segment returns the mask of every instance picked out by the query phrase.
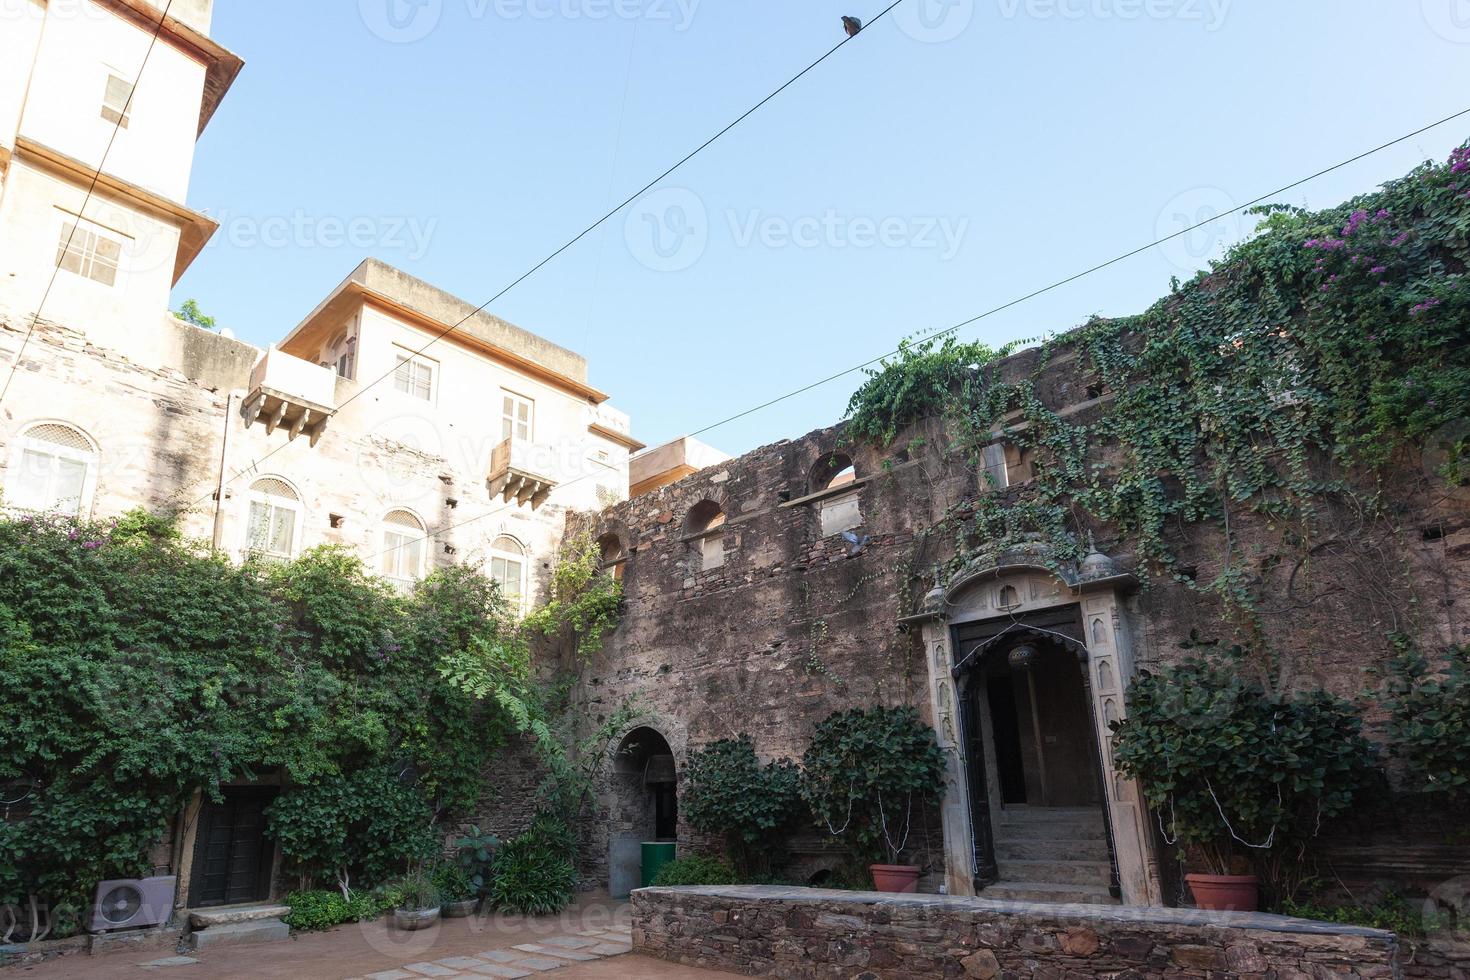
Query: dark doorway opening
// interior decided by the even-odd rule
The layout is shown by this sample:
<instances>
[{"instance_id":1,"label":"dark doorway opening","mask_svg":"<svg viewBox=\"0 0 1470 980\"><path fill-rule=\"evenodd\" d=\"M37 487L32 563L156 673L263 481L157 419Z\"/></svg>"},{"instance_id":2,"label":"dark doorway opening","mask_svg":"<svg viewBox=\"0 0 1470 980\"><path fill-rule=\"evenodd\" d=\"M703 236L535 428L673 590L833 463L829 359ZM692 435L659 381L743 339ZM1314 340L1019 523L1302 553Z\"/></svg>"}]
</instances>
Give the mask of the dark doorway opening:
<instances>
[{"instance_id":1,"label":"dark doorway opening","mask_svg":"<svg viewBox=\"0 0 1470 980\"><path fill-rule=\"evenodd\" d=\"M225 787L221 802L204 801L198 817L189 899L190 907L199 908L262 901L270 897L275 845L266 835L264 811L278 793L275 787Z\"/></svg>"},{"instance_id":2,"label":"dark doorway opening","mask_svg":"<svg viewBox=\"0 0 1470 980\"><path fill-rule=\"evenodd\" d=\"M986 686L994 737L994 744L1002 801L1007 804L1022 804L1027 802L1025 770L1021 748L1021 735L1016 700L1014 678L1007 674L997 674L990 677Z\"/></svg>"},{"instance_id":3,"label":"dark doorway opening","mask_svg":"<svg viewBox=\"0 0 1470 980\"><path fill-rule=\"evenodd\" d=\"M642 845L648 842L677 840L678 830L677 771L675 758L667 740L653 728L641 727L624 736L615 754L612 768L609 846L609 890L614 898L624 897L641 882Z\"/></svg>"}]
</instances>

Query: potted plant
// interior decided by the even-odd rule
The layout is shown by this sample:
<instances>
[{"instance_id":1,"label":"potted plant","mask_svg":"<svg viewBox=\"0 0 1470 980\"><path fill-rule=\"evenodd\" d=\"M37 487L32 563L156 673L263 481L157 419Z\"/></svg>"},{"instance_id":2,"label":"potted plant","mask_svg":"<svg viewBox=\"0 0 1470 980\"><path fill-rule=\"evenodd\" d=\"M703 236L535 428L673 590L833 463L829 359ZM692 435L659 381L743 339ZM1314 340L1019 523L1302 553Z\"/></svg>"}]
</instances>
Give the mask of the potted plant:
<instances>
[{"instance_id":1,"label":"potted plant","mask_svg":"<svg viewBox=\"0 0 1470 980\"><path fill-rule=\"evenodd\" d=\"M468 876L459 865L446 863L437 868L433 875L433 883L440 897L441 915L445 918L466 917L473 914L478 903L478 899Z\"/></svg>"},{"instance_id":2,"label":"potted plant","mask_svg":"<svg viewBox=\"0 0 1470 980\"><path fill-rule=\"evenodd\" d=\"M1349 705L1320 691L1284 697L1269 693L1243 649L1231 649L1227 661L1193 659L1155 674L1144 672L1128 692L1128 719L1114 723L1113 758L1120 771L1139 780L1146 802L1159 816L1166 840L1179 847L1191 871L1184 876L1198 907L1216 910L1255 911L1263 884L1272 908L1291 898L1310 870L1301 858L1323 823L1347 809L1376 776L1375 751L1361 733L1361 720Z\"/></svg>"},{"instance_id":3,"label":"potted plant","mask_svg":"<svg viewBox=\"0 0 1470 980\"><path fill-rule=\"evenodd\" d=\"M399 929L410 931L425 929L437 922L440 916L440 895L430 876L420 868L404 878L401 884L401 897L399 905L394 911L394 923Z\"/></svg>"},{"instance_id":4,"label":"potted plant","mask_svg":"<svg viewBox=\"0 0 1470 980\"><path fill-rule=\"evenodd\" d=\"M899 862L909 836L914 803L941 795L943 783L943 757L931 728L923 723L913 707L856 709L835 713L819 724L803 760L801 794L820 826L851 841L857 856L869 864L876 890L890 892L915 892L920 868Z\"/></svg>"},{"instance_id":5,"label":"potted plant","mask_svg":"<svg viewBox=\"0 0 1470 980\"><path fill-rule=\"evenodd\" d=\"M455 842L456 859L460 868L468 879L472 895L477 899L482 899L489 892L492 868L496 851L500 846L499 838L482 832L478 825L469 824Z\"/></svg>"}]
</instances>

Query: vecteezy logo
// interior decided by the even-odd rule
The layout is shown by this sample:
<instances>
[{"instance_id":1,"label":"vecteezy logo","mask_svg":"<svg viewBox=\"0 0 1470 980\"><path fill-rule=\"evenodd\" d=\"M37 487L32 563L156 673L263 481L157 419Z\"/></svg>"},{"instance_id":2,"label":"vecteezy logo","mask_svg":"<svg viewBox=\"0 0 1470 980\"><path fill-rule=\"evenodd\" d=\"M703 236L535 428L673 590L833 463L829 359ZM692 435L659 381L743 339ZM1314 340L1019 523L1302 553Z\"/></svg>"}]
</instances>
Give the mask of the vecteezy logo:
<instances>
[{"instance_id":1,"label":"vecteezy logo","mask_svg":"<svg viewBox=\"0 0 1470 980\"><path fill-rule=\"evenodd\" d=\"M1250 232L1250 222L1227 191L1214 187L1201 187L1186 191L1171 199L1160 212L1156 224L1156 238L1162 240L1158 250L1176 267L1191 273L1202 269L1212 260L1220 257L1227 247L1244 239Z\"/></svg>"},{"instance_id":2,"label":"vecteezy logo","mask_svg":"<svg viewBox=\"0 0 1470 980\"><path fill-rule=\"evenodd\" d=\"M974 0L911 0L896 8L893 15L896 24L903 33L918 41L928 43L938 43L952 40L964 32L973 19L975 6Z\"/></svg>"},{"instance_id":3,"label":"vecteezy logo","mask_svg":"<svg viewBox=\"0 0 1470 980\"><path fill-rule=\"evenodd\" d=\"M631 205L625 218L624 237L629 251L638 262L653 271L672 272L689 268L702 256L708 243L709 225L705 204L694 192L683 188L663 188L646 194Z\"/></svg>"},{"instance_id":4,"label":"vecteezy logo","mask_svg":"<svg viewBox=\"0 0 1470 980\"><path fill-rule=\"evenodd\" d=\"M443 10L443 0L359 0L359 10L362 21L373 34L383 40L392 43L410 43L423 39L438 26Z\"/></svg>"},{"instance_id":5,"label":"vecteezy logo","mask_svg":"<svg viewBox=\"0 0 1470 980\"><path fill-rule=\"evenodd\" d=\"M1433 31L1443 39L1456 43L1470 43L1470 0L1421 0L1421 7L1424 19Z\"/></svg>"}]
</instances>

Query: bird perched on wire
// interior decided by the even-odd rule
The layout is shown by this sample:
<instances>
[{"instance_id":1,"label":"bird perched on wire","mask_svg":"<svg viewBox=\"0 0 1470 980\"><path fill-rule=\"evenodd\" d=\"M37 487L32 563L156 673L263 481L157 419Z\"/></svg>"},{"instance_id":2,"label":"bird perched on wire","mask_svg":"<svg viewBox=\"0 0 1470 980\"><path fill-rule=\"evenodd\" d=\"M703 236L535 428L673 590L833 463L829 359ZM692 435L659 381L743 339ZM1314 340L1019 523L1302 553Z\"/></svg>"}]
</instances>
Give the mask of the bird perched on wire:
<instances>
[{"instance_id":1,"label":"bird perched on wire","mask_svg":"<svg viewBox=\"0 0 1470 980\"><path fill-rule=\"evenodd\" d=\"M842 532L841 537L852 546L847 557L856 557L862 554L871 540L870 535L860 535L850 530Z\"/></svg>"},{"instance_id":2,"label":"bird perched on wire","mask_svg":"<svg viewBox=\"0 0 1470 980\"><path fill-rule=\"evenodd\" d=\"M844 15L841 19L844 30L849 38L854 37L860 32L863 26L861 20L856 17Z\"/></svg>"}]
</instances>

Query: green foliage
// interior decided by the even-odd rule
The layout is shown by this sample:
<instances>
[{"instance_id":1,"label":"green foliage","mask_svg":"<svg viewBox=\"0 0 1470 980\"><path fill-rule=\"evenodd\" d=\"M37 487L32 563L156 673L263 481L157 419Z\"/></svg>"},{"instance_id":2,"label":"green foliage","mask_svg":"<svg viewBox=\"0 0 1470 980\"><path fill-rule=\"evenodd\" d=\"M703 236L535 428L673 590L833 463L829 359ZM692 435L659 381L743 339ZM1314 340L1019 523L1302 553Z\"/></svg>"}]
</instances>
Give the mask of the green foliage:
<instances>
[{"instance_id":1,"label":"green foliage","mask_svg":"<svg viewBox=\"0 0 1470 980\"><path fill-rule=\"evenodd\" d=\"M300 875L305 882L333 876L346 894L355 878L370 885L382 882L402 870L406 862L430 858L437 845L430 830L431 810L417 789L398 780L394 773L378 769L361 769L344 776L329 777L317 783L288 789L267 809L269 835L279 844L288 869Z\"/></svg>"},{"instance_id":2,"label":"green foliage","mask_svg":"<svg viewBox=\"0 0 1470 980\"><path fill-rule=\"evenodd\" d=\"M169 522L137 512L112 523L92 523L31 516L0 521L0 781L32 783L29 819L0 825L0 902L36 895L49 904L85 904L96 881L147 872L147 850L196 790L216 798L223 782L279 773L290 786L271 812L291 863L309 879L378 881L397 873L422 853L435 820L473 804L480 791L480 774L513 721L495 698L481 698L445 677L445 667L484 650L518 650L492 583L468 569L435 573L406 596L388 589L342 549L316 549L287 564L237 566L182 538ZM530 673L524 653L495 661L502 677L518 681ZM366 827L374 828L370 840L354 839Z\"/></svg>"},{"instance_id":3,"label":"green foliage","mask_svg":"<svg viewBox=\"0 0 1470 980\"><path fill-rule=\"evenodd\" d=\"M730 864L714 856L696 854L678 859L663 866L653 881L653 885L661 887L713 885L728 885L740 883L741 878Z\"/></svg>"},{"instance_id":4,"label":"green foliage","mask_svg":"<svg viewBox=\"0 0 1470 980\"><path fill-rule=\"evenodd\" d=\"M1470 344L1464 343L1470 300L1465 271L1470 249L1470 149L1461 148L1443 165L1427 164L1376 192L1319 212L1281 207L1260 208L1257 234L1139 316L1096 320L1040 348L1031 374L1018 377L962 368L965 358L920 345L874 375L852 398L850 433L887 444L904 424L935 415L949 421L950 454L975 463L996 432L1033 459L1035 480L1001 494L982 492L956 507L930 531L952 535L956 553L936 571L940 578L1018 547L1033 550L1044 564L1060 567L1081 557L1082 531L1099 525L1130 543L1145 577L1179 575L1168 532L1181 524L1212 521L1225 537L1224 560L1216 576L1187 585L1218 598L1244 639L1263 648L1253 557L1233 540L1231 514L1257 513L1286 528L1306 558L1324 503L1349 498L1363 514L1375 512L1376 475L1397 458L1427 449L1440 476L1463 483L1470 471L1463 420L1470 416ZM1037 379L1061 344L1077 354L1080 379L1112 402L1102 411L1057 415L1041 399Z\"/></svg>"},{"instance_id":5,"label":"green foliage","mask_svg":"<svg viewBox=\"0 0 1470 980\"><path fill-rule=\"evenodd\" d=\"M474 899L478 897L475 887L467 872L457 864L445 864L436 867L432 875L432 881L444 902L454 902Z\"/></svg>"},{"instance_id":6,"label":"green foliage","mask_svg":"<svg viewBox=\"0 0 1470 980\"><path fill-rule=\"evenodd\" d=\"M217 329L216 319L211 316L204 314L195 299L191 298L185 301L179 310L175 311L175 316L184 321L207 330L213 330Z\"/></svg>"},{"instance_id":7,"label":"green foliage","mask_svg":"<svg viewBox=\"0 0 1470 980\"><path fill-rule=\"evenodd\" d=\"M1470 802L1470 646L1449 649L1443 664L1432 668L1429 659L1403 638L1397 638L1399 653L1384 672L1387 690L1383 706L1389 711L1388 742L1391 753L1403 763L1410 789L1455 808Z\"/></svg>"},{"instance_id":8,"label":"green foliage","mask_svg":"<svg viewBox=\"0 0 1470 980\"><path fill-rule=\"evenodd\" d=\"M895 864L909 836L913 800L935 799L942 793L944 761L932 729L922 723L915 708L907 707L855 709L834 713L818 725L802 762L801 795L819 823L835 835L849 834L860 857L877 864L890 855Z\"/></svg>"},{"instance_id":9,"label":"green foliage","mask_svg":"<svg viewBox=\"0 0 1470 980\"><path fill-rule=\"evenodd\" d=\"M467 830L454 840L455 858L470 887L470 897L482 898L488 891L495 851L499 848L500 842L494 835L482 833L478 825L469 825Z\"/></svg>"},{"instance_id":10,"label":"green foliage","mask_svg":"<svg viewBox=\"0 0 1470 980\"><path fill-rule=\"evenodd\" d=\"M732 863L746 876L770 872L780 854L782 833L802 810L799 769L787 759L763 764L757 757L750 736L742 733L736 739L722 739L690 754L680 795L680 810L691 827L704 833L722 835Z\"/></svg>"},{"instance_id":11,"label":"green foliage","mask_svg":"<svg viewBox=\"0 0 1470 980\"><path fill-rule=\"evenodd\" d=\"M397 884L396 897L399 903L394 907L410 911L428 910L440 907L443 897L431 874L420 868L407 875Z\"/></svg>"},{"instance_id":12,"label":"green foliage","mask_svg":"<svg viewBox=\"0 0 1470 980\"><path fill-rule=\"evenodd\" d=\"M1361 734L1361 720L1349 704L1320 691L1286 697L1270 697L1259 683L1246 679L1245 652L1235 647L1227 660L1192 659L1157 673L1144 672L1128 691L1128 718L1114 725L1113 757L1119 771L1140 780L1147 804L1159 815L1166 839L1198 855L1214 873L1229 874L1248 863L1262 875L1270 895L1279 900L1293 894L1306 846L1328 820L1346 811L1377 782L1376 750Z\"/></svg>"},{"instance_id":13,"label":"green foliage","mask_svg":"<svg viewBox=\"0 0 1470 980\"><path fill-rule=\"evenodd\" d=\"M293 892L286 896L286 903L290 910L282 920L293 929L300 931L316 931L328 929L345 922L356 922L374 918L382 912L374 899L367 896L346 900L339 892L319 890Z\"/></svg>"},{"instance_id":14,"label":"green foliage","mask_svg":"<svg viewBox=\"0 0 1470 980\"><path fill-rule=\"evenodd\" d=\"M953 334L946 334L941 341L934 338L916 342L908 338L901 341L894 360L883 360L879 368L866 370L868 378L852 396L847 407L849 421L846 432L856 439L870 439L885 446L893 442L902 427L922 418L945 416L956 403L957 395L962 400L978 380L978 368L1010 351L1009 346L996 350L983 343L957 341Z\"/></svg>"},{"instance_id":15,"label":"green foliage","mask_svg":"<svg viewBox=\"0 0 1470 980\"><path fill-rule=\"evenodd\" d=\"M528 915L545 915L557 913L569 905L575 896L576 876L569 848L570 832L553 818L539 820L532 829L504 845L496 856L493 869L494 876L489 896L491 903L506 911Z\"/></svg>"},{"instance_id":16,"label":"green foliage","mask_svg":"<svg viewBox=\"0 0 1470 980\"><path fill-rule=\"evenodd\" d=\"M586 662L600 651L605 635L615 629L621 618L623 595L621 582L602 568L601 552L594 538L584 533L564 541L552 578L548 602L525 619L525 627L529 633L553 640L556 644L570 649L576 658Z\"/></svg>"},{"instance_id":17,"label":"green foliage","mask_svg":"<svg viewBox=\"0 0 1470 980\"><path fill-rule=\"evenodd\" d=\"M1306 919L1388 930L1402 937L1420 937L1426 932L1422 909L1412 904L1401 894L1390 892L1374 904L1336 904L1317 901L1299 901L1288 898L1282 902L1282 914Z\"/></svg>"}]
</instances>

